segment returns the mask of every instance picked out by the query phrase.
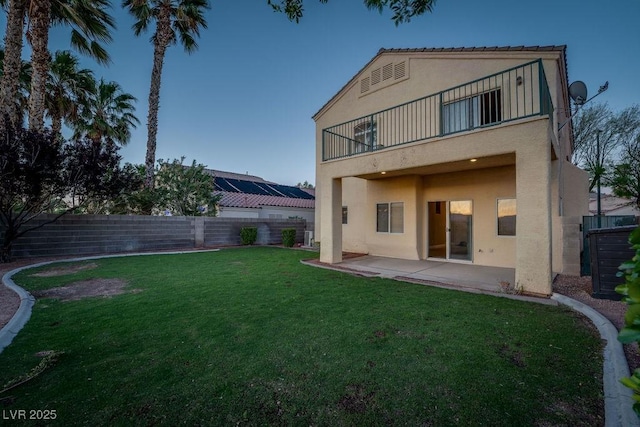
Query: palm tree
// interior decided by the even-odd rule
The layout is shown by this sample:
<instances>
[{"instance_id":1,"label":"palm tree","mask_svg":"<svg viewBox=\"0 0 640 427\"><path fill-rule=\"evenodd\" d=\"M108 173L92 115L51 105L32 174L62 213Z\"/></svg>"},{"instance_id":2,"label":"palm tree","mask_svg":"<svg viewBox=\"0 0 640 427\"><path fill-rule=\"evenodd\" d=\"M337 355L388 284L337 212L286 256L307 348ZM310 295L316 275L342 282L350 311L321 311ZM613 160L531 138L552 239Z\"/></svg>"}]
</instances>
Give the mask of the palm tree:
<instances>
[{"instance_id":1,"label":"palm tree","mask_svg":"<svg viewBox=\"0 0 640 427\"><path fill-rule=\"evenodd\" d=\"M134 104L137 100L133 95L123 92L119 84L115 82L105 82L102 78L96 88L89 94L77 120L72 125L74 129L74 140L87 136L96 144L104 142L108 144L118 143L125 146L131 138L131 129L136 127L139 121L134 114L135 110Z\"/></svg>"},{"instance_id":2,"label":"palm tree","mask_svg":"<svg viewBox=\"0 0 640 427\"><path fill-rule=\"evenodd\" d=\"M205 10L209 8L209 0L124 0L123 4L137 20L133 27L135 35L139 35L147 30L151 23L155 22L156 28L151 40L154 47L154 53L149 98L147 151L145 159L146 173L145 184L147 188L153 188L154 182L154 172L158 119L159 102L162 70L166 49L176 43L178 39L187 53L191 53L198 48L195 39L200 33L200 28L208 28L204 15Z\"/></svg>"},{"instance_id":3,"label":"palm tree","mask_svg":"<svg viewBox=\"0 0 640 427\"><path fill-rule=\"evenodd\" d=\"M28 22L27 39L32 48L31 60L33 69L29 102L29 128L40 129L44 126L45 96L50 57L47 49L49 28L54 25L66 25L71 27L71 42L73 47L82 53L89 54L101 63L108 63L111 59L100 43L111 41L109 30L115 27L113 19L106 11L110 4L109 0L0 0L0 5L9 7L5 40L7 59L5 66L5 76L1 81L0 102L5 112L10 112L6 100L14 99L17 89L17 79L22 47L22 38L26 22ZM17 116L10 113L12 120Z\"/></svg>"},{"instance_id":4,"label":"palm tree","mask_svg":"<svg viewBox=\"0 0 640 427\"><path fill-rule=\"evenodd\" d=\"M0 6L4 7L8 7L6 32L4 42L5 49L3 59L3 74L0 80L0 128L4 128L6 119L15 125L22 124L19 121L19 113L13 100L17 99L19 90L20 72L22 64L21 57L23 39L24 19L26 7L26 0L0 0Z\"/></svg>"},{"instance_id":5,"label":"palm tree","mask_svg":"<svg viewBox=\"0 0 640 427\"><path fill-rule=\"evenodd\" d=\"M35 0L30 2L30 6L28 12L30 23L27 32L27 40L31 46L32 52L31 60L33 71L32 70L31 88L29 100L29 128L32 130L41 130L44 126L45 98L47 76L49 65L48 36L51 18L51 0Z\"/></svg>"},{"instance_id":6,"label":"palm tree","mask_svg":"<svg viewBox=\"0 0 640 427\"><path fill-rule=\"evenodd\" d=\"M21 61L21 65L19 69L18 86L13 98L13 102L8 102L1 105L4 107L10 107L2 113L4 114L11 115L9 116L11 122L19 125L23 123L28 107L28 101L31 76L31 63L27 61ZM5 50L0 48L0 79L4 78L4 66L6 58Z\"/></svg>"},{"instance_id":7,"label":"palm tree","mask_svg":"<svg viewBox=\"0 0 640 427\"><path fill-rule=\"evenodd\" d=\"M51 63L45 101L47 113L52 123L52 129L56 135L60 134L63 120L70 124L77 120L81 106L86 103L96 85L92 71L88 69L78 69L79 60L68 51L57 51Z\"/></svg>"}]
</instances>

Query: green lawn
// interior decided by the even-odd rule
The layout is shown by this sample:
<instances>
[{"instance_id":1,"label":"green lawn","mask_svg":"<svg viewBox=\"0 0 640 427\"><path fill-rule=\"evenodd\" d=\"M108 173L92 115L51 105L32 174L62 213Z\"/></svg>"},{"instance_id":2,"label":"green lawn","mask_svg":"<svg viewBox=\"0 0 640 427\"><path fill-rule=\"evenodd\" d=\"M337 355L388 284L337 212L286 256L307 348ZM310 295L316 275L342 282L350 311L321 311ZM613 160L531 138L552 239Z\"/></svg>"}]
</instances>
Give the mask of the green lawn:
<instances>
[{"instance_id":1,"label":"green lawn","mask_svg":"<svg viewBox=\"0 0 640 427\"><path fill-rule=\"evenodd\" d=\"M594 425L603 424L601 339L582 317L564 308L521 302L375 278L364 278L302 265L299 260L316 256L311 252L259 247L231 249L207 253L113 258L93 261L98 267L54 277L34 277L35 270L26 270L13 279L28 290L42 290L94 278L119 278L127 281L130 292L109 298L95 297L72 302L46 298L37 301L30 321L0 357L0 386L32 369L40 360L36 353L49 350L65 352L56 363L36 378L0 395L0 407L7 415L9 410L56 410L56 425L360 425L503 425L507 426Z\"/></svg>"}]
</instances>

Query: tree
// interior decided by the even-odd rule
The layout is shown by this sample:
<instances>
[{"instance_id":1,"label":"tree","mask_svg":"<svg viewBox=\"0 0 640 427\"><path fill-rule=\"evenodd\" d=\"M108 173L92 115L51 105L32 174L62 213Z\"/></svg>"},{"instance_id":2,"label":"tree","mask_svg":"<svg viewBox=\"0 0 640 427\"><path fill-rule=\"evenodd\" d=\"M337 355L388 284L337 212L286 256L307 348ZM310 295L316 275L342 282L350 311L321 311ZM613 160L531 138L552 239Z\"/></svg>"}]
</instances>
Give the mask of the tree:
<instances>
[{"instance_id":1,"label":"tree","mask_svg":"<svg viewBox=\"0 0 640 427\"><path fill-rule=\"evenodd\" d=\"M433 10L435 0L364 0L365 6L371 10L377 10L381 12L386 8L392 9L393 13L392 20L398 25L404 22L409 22L412 18ZM275 11L284 13L290 20L297 22L302 18L304 10L303 5L303 0L267 0L267 2ZM318 0L322 3L327 3L328 0Z\"/></svg>"},{"instance_id":2,"label":"tree","mask_svg":"<svg viewBox=\"0 0 640 427\"><path fill-rule=\"evenodd\" d=\"M614 166L613 171L610 175L607 181L607 185L611 186L615 195L621 197L629 199L636 208L640 210L640 105L635 105L624 110L617 118L617 125L621 129L624 137L621 141L621 147L619 159Z\"/></svg>"},{"instance_id":3,"label":"tree","mask_svg":"<svg viewBox=\"0 0 640 427\"><path fill-rule=\"evenodd\" d=\"M128 171L133 178L131 191L122 192L118 197L114 198L106 209L112 214L118 214L125 215L129 214L138 215L151 215L154 207L158 204L157 196L155 190L146 188L144 184L146 173L145 166L126 163L122 169Z\"/></svg>"},{"instance_id":4,"label":"tree","mask_svg":"<svg viewBox=\"0 0 640 427\"><path fill-rule=\"evenodd\" d=\"M4 128L7 120L15 126L20 126L18 110L14 100L18 98L19 85L20 79L20 72L22 65L21 55L22 51L23 39L24 19L26 7L26 0L0 0L0 5L4 6L8 6L7 21L4 43L5 47L3 58L3 74L0 80L0 131Z\"/></svg>"},{"instance_id":5,"label":"tree","mask_svg":"<svg viewBox=\"0 0 640 427\"><path fill-rule=\"evenodd\" d=\"M68 210L78 213L109 214L114 201L135 190L139 185L141 181L136 170L128 163L120 167L121 157L118 153L119 148L111 142L104 143L86 138L67 143L63 153L66 160L65 166L70 182L77 184L71 185L67 198L73 201Z\"/></svg>"},{"instance_id":6,"label":"tree","mask_svg":"<svg viewBox=\"0 0 640 427\"><path fill-rule=\"evenodd\" d=\"M139 122L138 118L134 115L135 110L134 103L137 99L132 95L123 91L119 84L115 82L105 82L102 78L95 88L88 93L77 119L72 125L74 129L74 140L85 136L96 142L101 141L112 144L117 143L125 146L131 138L131 129L136 127Z\"/></svg>"},{"instance_id":7,"label":"tree","mask_svg":"<svg viewBox=\"0 0 640 427\"><path fill-rule=\"evenodd\" d=\"M28 15L30 23L27 32L27 39L32 47L31 61L33 69L29 102L29 128L34 129L42 129L44 125L45 102L46 86L50 55L47 47L49 29L52 24L72 25L73 29L71 36L72 45L82 52L87 53L100 62L108 63L110 59L106 51L97 41L111 41L109 28L115 27L113 19L106 11L110 4L109 0L31 0Z\"/></svg>"},{"instance_id":8,"label":"tree","mask_svg":"<svg viewBox=\"0 0 640 427\"><path fill-rule=\"evenodd\" d=\"M92 200L112 198L128 187L129 177L119 167L120 158L115 145L98 145L87 139L68 143L51 131L36 131L23 129L13 130L11 126L6 126L0 133L0 225L4 233L0 254L0 262L9 261L11 254L11 247L14 241L25 234L44 225L55 221L63 215L87 204ZM49 218L45 221L34 221L46 212L57 212L55 216Z\"/></svg>"},{"instance_id":9,"label":"tree","mask_svg":"<svg viewBox=\"0 0 640 427\"><path fill-rule=\"evenodd\" d=\"M589 174L589 190L593 189L599 179L603 178L605 170L611 167L618 144L612 124L614 115L607 104L596 104L582 109L574 119L573 129L574 133L574 144L572 156L572 163L586 170Z\"/></svg>"},{"instance_id":10,"label":"tree","mask_svg":"<svg viewBox=\"0 0 640 427\"><path fill-rule=\"evenodd\" d=\"M187 53L192 53L198 48L195 38L199 36L201 28L207 28L207 23L204 17L204 11L209 8L209 0L124 0L122 4L134 16L137 21L133 26L136 37L146 31L152 23L155 23L155 31L151 39L154 49L153 61L149 97L149 107L147 123L148 134L145 164L147 173L145 183L148 189L154 187L154 171L157 137L159 100L163 65L166 49L177 42L178 40Z\"/></svg>"},{"instance_id":11,"label":"tree","mask_svg":"<svg viewBox=\"0 0 640 427\"><path fill-rule=\"evenodd\" d=\"M3 107L11 107L3 112L6 116L13 115L13 118L8 119L12 122L16 122L22 125L28 109L28 100L31 77L31 64L27 61L22 61L19 69L18 84L17 90L13 96L13 103L3 104ZM0 81L4 76L5 50L0 48ZM4 114L1 111L0 109L0 114ZM2 120L0 117L0 123Z\"/></svg>"},{"instance_id":12,"label":"tree","mask_svg":"<svg viewBox=\"0 0 640 427\"><path fill-rule=\"evenodd\" d=\"M613 169L618 160L621 148L629 141L633 140L640 129L640 109L636 106L628 108L618 113L613 113L607 104L596 104L583 109L574 119L574 147L572 155L572 162L589 173L590 181L590 190L592 190L599 179L604 183L608 181L608 175Z\"/></svg>"},{"instance_id":13,"label":"tree","mask_svg":"<svg viewBox=\"0 0 640 427\"><path fill-rule=\"evenodd\" d=\"M107 42L111 40L109 29L114 27L114 20L106 11L110 4L109 0L0 0L0 4L8 7L7 29L5 36L6 56L5 73L0 84L0 103L3 107L3 117L8 117L14 126L20 126L15 108L7 102L14 99L17 92L22 42L26 20L28 23L26 37L32 48L31 62L33 69L29 102L29 128L34 129L42 129L44 125L46 87L50 56L47 49L49 29L53 25L66 25L71 27L71 42L73 47L82 53L89 54L100 63L108 63L110 59L108 54L99 42Z\"/></svg>"},{"instance_id":14,"label":"tree","mask_svg":"<svg viewBox=\"0 0 640 427\"><path fill-rule=\"evenodd\" d=\"M81 106L86 104L96 86L92 71L88 69L78 69L79 62L77 57L73 56L69 51L57 51L51 64L47 86L47 91L45 99L46 111L52 122L52 129L56 135L60 135L63 119L70 126L78 119Z\"/></svg>"},{"instance_id":15,"label":"tree","mask_svg":"<svg viewBox=\"0 0 640 427\"><path fill-rule=\"evenodd\" d=\"M196 216L215 216L217 212L217 203L221 196L213 196L214 184L212 176L205 171L205 166L193 160L191 166L183 166L184 156L180 159L175 159L171 162L159 159L155 178L158 206L166 208L173 215Z\"/></svg>"},{"instance_id":16,"label":"tree","mask_svg":"<svg viewBox=\"0 0 640 427\"><path fill-rule=\"evenodd\" d=\"M307 189L313 189L315 188L314 185L305 180L304 183L300 183L300 181L296 186L300 188Z\"/></svg>"}]
</instances>

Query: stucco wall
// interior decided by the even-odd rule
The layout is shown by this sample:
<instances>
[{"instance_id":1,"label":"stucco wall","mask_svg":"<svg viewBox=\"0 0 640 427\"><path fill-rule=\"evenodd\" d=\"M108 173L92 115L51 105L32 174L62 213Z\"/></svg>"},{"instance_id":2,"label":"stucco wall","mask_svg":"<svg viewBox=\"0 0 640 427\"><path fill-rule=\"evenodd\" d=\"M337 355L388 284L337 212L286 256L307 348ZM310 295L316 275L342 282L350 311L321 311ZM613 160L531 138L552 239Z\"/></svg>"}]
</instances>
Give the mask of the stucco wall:
<instances>
[{"instance_id":1,"label":"stucco wall","mask_svg":"<svg viewBox=\"0 0 640 427\"><path fill-rule=\"evenodd\" d=\"M343 201L348 202L349 212L349 225L343 225L343 250L353 252L369 253L373 255L411 259L424 259L428 257L427 243L429 236L427 205L428 201L472 200L473 204L473 262L482 265L506 267L514 268L516 263L515 236L497 236L497 200L504 198L515 198L515 166L505 166L464 172L373 180L347 178L343 180ZM404 233L400 234L376 232L376 203L404 202Z\"/></svg>"},{"instance_id":2,"label":"stucco wall","mask_svg":"<svg viewBox=\"0 0 640 427\"><path fill-rule=\"evenodd\" d=\"M480 265L516 268L516 236L497 236L497 199L516 198L516 179L515 166L506 166L502 167L428 176L424 176L424 192L426 201L472 200L473 206L473 225L472 229L473 257L473 262ZM427 242L428 236L426 232L422 242Z\"/></svg>"},{"instance_id":3,"label":"stucco wall","mask_svg":"<svg viewBox=\"0 0 640 427\"><path fill-rule=\"evenodd\" d=\"M265 206L260 208L247 208L225 207L220 210L218 217L225 218L276 218L285 219L297 217L302 218L309 222L314 222L315 218L314 209L308 209L286 208Z\"/></svg>"},{"instance_id":4,"label":"stucco wall","mask_svg":"<svg viewBox=\"0 0 640 427\"><path fill-rule=\"evenodd\" d=\"M357 78L315 116L317 124L317 141L321 141L321 132L324 128L369 114L422 97L438 93L443 90L521 65L539 58L543 58L543 64L550 88L555 88L560 78L558 67L558 52L517 52L467 53L452 52L446 53L407 53L394 55L384 54L360 72L364 76L372 69L379 68L390 62L398 63L404 61L408 64L406 77L396 81L389 85L380 86L381 90L371 90L363 95ZM552 89L551 94L556 110L564 108L560 97L561 93Z\"/></svg>"},{"instance_id":5,"label":"stucco wall","mask_svg":"<svg viewBox=\"0 0 640 427\"><path fill-rule=\"evenodd\" d=\"M421 186L421 178L417 176L405 176L396 178L367 181L367 201L364 224L366 228L363 232L367 240L367 245L370 254L405 259L419 259L418 242L418 227L422 222L423 209L418 203L418 196ZM403 233L376 232L377 210L377 203L393 203L402 201L404 214L403 221L404 229Z\"/></svg>"},{"instance_id":6,"label":"stucco wall","mask_svg":"<svg viewBox=\"0 0 640 427\"><path fill-rule=\"evenodd\" d=\"M368 222L367 215L369 211L367 203L367 181L362 179L354 178L345 178L343 181L343 201L342 206L346 206L348 213L347 224L342 224L343 250L348 252L363 253L370 253L366 241L366 231Z\"/></svg>"},{"instance_id":7,"label":"stucco wall","mask_svg":"<svg viewBox=\"0 0 640 427\"><path fill-rule=\"evenodd\" d=\"M223 207L225 208L220 209L218 216L222 218L259 218L259 212L257 209L245 208Z\"/></svg>"},{"instance_id":8,"label":"stucco wall","mask_svg":"<svg viewBox=\"0 0 640 427\"><path fill-rule=\"evenodd\" d=\"M582 224L582 217L588 215L589 196L588 189L588 174L583 170L575 166L568 162L564 162L562 166L562 174L564 190L563 194L562 230L554 244L562 248L560 252L562 255L561 266L554 265L554 270L564 274L575 275L579 275L580 271L581 253L583 244L582 233L580 228Z\"/></svg>"}]
</instances>

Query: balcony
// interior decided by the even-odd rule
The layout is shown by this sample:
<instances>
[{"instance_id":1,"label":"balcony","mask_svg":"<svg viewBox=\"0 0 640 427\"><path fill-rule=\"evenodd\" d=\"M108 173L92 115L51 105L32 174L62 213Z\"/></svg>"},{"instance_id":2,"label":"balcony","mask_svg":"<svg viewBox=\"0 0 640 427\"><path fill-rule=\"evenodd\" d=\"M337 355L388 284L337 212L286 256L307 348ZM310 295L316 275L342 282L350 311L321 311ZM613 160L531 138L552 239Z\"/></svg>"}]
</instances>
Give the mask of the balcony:
<instances>
[{"instance_id":1,"label":"balcony","mask_svg":"<svg viewBox=\"0 0 640 427\"><path fill-rule=\"evenodd\" d=\"M322 136L322 149L323 161L359 155L402 145L498 125L515 120L536 116L551 116L553 107L546 78L541 60L537 60L418 99L340 124L323 129Z\"/></svg>"}]
</instances>

